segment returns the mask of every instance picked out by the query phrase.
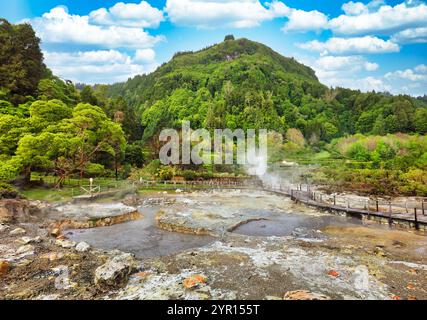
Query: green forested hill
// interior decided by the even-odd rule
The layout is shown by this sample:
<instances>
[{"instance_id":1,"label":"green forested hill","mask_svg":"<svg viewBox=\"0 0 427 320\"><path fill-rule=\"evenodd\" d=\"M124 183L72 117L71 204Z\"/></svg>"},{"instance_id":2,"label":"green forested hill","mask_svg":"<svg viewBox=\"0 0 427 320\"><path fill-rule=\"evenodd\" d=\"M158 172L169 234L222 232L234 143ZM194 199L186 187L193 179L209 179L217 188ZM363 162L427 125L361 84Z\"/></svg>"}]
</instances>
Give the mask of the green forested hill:
<instances>
[{"instance_id":1,"label":"green forested hill","mask_svg":"<svg viewBox=\"0 0 427 320\"><path fill-rule=\"evenodd\" d=\"M312 69L299 63L292 58L286 58L264 45L245 39L235 40L230 35L224 42L196 52L179 52L168 62L149 75L138 76L123 83L116 84L109 87L108 92L109 97L124 97L127 103L141 114L145 140L151 138L163 127L179 127L181 120L191 120L193 127L220 128L268 128L284 134L288 128L298 128L313 144L349 134L360 133L384 134L399 132L412 132L425 133L426 112L425 103L407 96L394 96L382 93L363 93L353 90L339 88L332 90L321 84Z\"/></svg>"}]
</instances>

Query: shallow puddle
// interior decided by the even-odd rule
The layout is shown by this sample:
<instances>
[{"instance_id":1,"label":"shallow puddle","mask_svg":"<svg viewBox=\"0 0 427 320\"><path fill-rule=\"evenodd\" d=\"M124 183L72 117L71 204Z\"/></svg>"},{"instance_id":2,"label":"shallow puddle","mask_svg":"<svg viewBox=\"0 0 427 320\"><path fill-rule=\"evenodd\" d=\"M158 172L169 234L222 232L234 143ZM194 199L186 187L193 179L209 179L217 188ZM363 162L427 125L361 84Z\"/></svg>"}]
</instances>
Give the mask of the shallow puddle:
<instances>
[{"instance_id":1,"label":"shallow puddle","mask_svg":"<svg viewBox=\"0 0 427 320\"><path fill-rule=\"evenodd\" d=\"M334 216L323 216L321 217L305 216L301 214L293 214L283 213L279 215L266 213L265 216L267 220L253 221L243 224L236 228L233 232L238 234L252 236L275 236L279 237L288 236L295 236L315 238L319 238L322 230L329 226L336 226L361 225L363 221L353 218Z\"/></svg>"}]
</instances>

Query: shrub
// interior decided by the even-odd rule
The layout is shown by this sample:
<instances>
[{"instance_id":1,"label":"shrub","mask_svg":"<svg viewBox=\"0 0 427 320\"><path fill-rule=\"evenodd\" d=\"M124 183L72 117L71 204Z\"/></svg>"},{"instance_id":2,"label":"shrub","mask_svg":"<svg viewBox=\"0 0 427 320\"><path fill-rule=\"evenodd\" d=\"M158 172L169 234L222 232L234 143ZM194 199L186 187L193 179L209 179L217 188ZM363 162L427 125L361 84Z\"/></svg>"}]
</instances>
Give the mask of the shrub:
<instances>
[{"instance_id":1,"label":"shrub","mask_svg":"<svg viewBox=\"0 0 427 320\"><path fill-rule=\"evenodd\" d=\"M173 177L176 176L177 171L175 168L175 167L166 166L162 166L158 168L156 175L161 181L167 181L172 180Z\"/></svg>"},{"instance_id":2,"label":"shrub","mask_svg":"<svg viewBox=\"0 0 427 320\"><path fill-rule=\"evenodd\" d=\"M0 182L0 199L14 199L19 197L19 193L12 185L2 182Z\"/></svg>"},{"instance_id":3,"label":"shrub","mask_svg":"<svg viewBox=\"0 0 427 320\"><path fill-rule=\"evenodd\" d=\"M369 161L370 159L370 155L368 151L360 142L353 144L348 151L347 154L350 158L360 161Z\"/></svg>"},{"instance_id":4,"label":"shrub","mask_svg":"<svg viewBox=\"0 0 427 320\"><path fill-rule=\"evenodd\" d=\"M192 181L196 179L196 174L195 172L190 170L185 170L187 171L183 171L181 174L185 179L187 181Z\"/></svg>"},{"instance_id":5,"label":"shrub","mask_svg":"<svg viewBox=\"0 0 427 320\"><path fill-rule=\"evenodd\" d=\"M94 163L89 163L86 167L85 169L85 173L89 176L100 176L104 175L105 171L105 167L103 165Z\"/></svg>"}]
</instances>

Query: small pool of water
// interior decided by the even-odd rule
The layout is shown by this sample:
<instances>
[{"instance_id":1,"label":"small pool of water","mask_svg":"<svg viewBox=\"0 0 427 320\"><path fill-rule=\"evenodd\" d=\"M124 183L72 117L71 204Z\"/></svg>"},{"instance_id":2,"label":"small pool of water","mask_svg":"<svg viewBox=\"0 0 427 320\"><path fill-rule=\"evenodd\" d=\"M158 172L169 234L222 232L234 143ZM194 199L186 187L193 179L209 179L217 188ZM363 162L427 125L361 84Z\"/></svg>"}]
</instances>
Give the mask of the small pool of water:
<instances>
[{"instance_id":1,"label":"small pool of water","mask_svg":"<svg viewBox=\"0 0 427 320\"><path fill-rule=\"evenodd\" d=\"M79 230L68 230L66 234L71 240L78 242L84 241L96 248L107 250L112 250L116 249L134 254L138 257L146 257L165 256L186 250L208 245L214 241L214 237L182 234L160 230L155 227L155 216L160 207L148 207L141 210L144 216L143 219L107 227Z\"/></svg>"},{"instance_id":2,"label":"small pool of water","mask_svg":"<svg viewBox=\"0 0 427 320\"><path fill-rule=\"evenodd\" d=\"M322 216L320 217L306 216L302 214L296 214L282 213L280 214L265 214L266 220L252 221L241 225L232 231L234 233L243 235L264 237L273 236L281 237L288 236L292 236L314 238L321 238L322 234L321 230L332 225L361 225L362 221L358 219L338 216Z\"/></svg>"}]
</instances>

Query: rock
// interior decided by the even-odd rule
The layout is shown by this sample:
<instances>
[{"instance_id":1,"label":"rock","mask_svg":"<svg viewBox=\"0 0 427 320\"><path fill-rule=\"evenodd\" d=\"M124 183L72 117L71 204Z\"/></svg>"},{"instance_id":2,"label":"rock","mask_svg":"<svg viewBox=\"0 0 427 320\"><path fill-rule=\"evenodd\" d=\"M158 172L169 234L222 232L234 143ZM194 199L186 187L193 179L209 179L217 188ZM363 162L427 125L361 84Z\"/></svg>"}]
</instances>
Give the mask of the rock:
<instances>
[{"instance_id":1,"label":"rock","mask_svg":"<svg viewBox=\"0 0 427 320\"><path fill-rule=\"evenodd\" d=\"M183 281L183 284L184 288L189 289L197 287L199 287L207 282L207 278L205 276L201 275L194 275L187 278Z\"/></svg>"},{"instance_id":2,"label":"rock","mask_svg":"<svg viewBox=\"0 0 427 320\"><path fill-rule=\"evenodd\" d=\"M0 261L0 276L2 276L6 274L9 270L10 269L10 265L9 262L1 260Z\"/></svg>"},{"instance_id":3,"label":"rock","mask_svg":"<svg viewBox=\"0 0 427 320\"><path fill-rule=\"evenodd\" d=\"M132 254L122 254L112 258L103 265L99 267L95 270L95 284L100 287L114 287L122 284L126 282L133 271L137 269L137 263L134 258Z\"/></svg>"},{"instance_id":4,"label":"rock","mask_svg":"<svg viewBox=\"0 0 427 320\"><path fill-rule=\"evenodd\" d=\"M328 273L328 275L334 278L338 278L340 275L337 271L333 270L330 270Z\"/></svg>"},{"instance_id":5,"label":"rock","mask_svg":"<svg viewBox=\"0 0 427 320\"><path fill-rule=\"evenodd\" d=\"M76 243L72 241L68 240L57 240L56 239L55 244L63 248L68 249L74 248L76 245Z\"/></svg>"},{"instance_id":6,"label":"rock","mask_svg":"<svg viewBox=\"0 0 427 320\"><path fill-rule=\"evenodd\" d=\"M22 228L17 228L13 230L9 233L9 234L13 236L17 235L21 235L26 233L26 231Z\"/></svg>"},{"instance_id":7,"label":"rock","mask_svg":"<svg viewBox=\"0 0 427 320\"><path fill-rule=\"evenodd\" d=\"M0 224L0 233L1 233L8 230L10 228L6 225Z\"/></svg>"},{"instance_id":8,"label":"rock","mask_svg":"<svg viewBox=\"0 0 427 320\"><path fill-rule=\"evenodd\" d=\"M33 300L44 301L51 301L58 300L60 299L60 295L56 294L52 294L48 295L40 295Z\"/></svg>"},{"instance_id":9,"label":"rock","mask_svg":"<svg viewBox=\"0 0 427 320\"><path fill-rule=\"evenodd\" d=\"M64 254L60 252L51 252L46 254L45 254L41 256L41 259L46 259L50 261L54 261L62 259L64 256Z\"/></svg>"},{"instance_id":10,"label":"rock","mask_svg":"<svg viewBox=\"0 0 427 320\"><path fill-rule=\"evenodd\" d=\"M140 280L146 280L150 275L150 273L148 272L140 272L136 274L135 277Z\"/></svg>"},{"instance_id":11,"label":"rock","mask_svg":"<svg viewBox=\"0 0 427 320\"><path fill-rule=\"evenodd\" d=\"M72 285L69 278L69 268L66 266L59 266L57 267L52 269L52 270L57 276L55 280L55 288L58 290L67 290L73 287L72 286Z\"/></svg>"},{"instance_id":12,"label":"rock","mask_svg":"<svg viewBox=\"0 0 427 320\"><path fill-rule=\"evenodd\" d=\"M0 222L26 222L30 220L32 216L39 213L40 211L36 206L32 205L29 201L20 199L4 199L0 201Z\"/></svg>"},{"instance_id":13,"label":"rock","mask_svg":"<svg viewBox=\"0 0 427 320\"><path fill-rule=\"evenodd\" d=\"M174 192L178 193L182 193L184 191L180 189L178 189Z\"/></svg>"},{"instance_id":14,"label":"rock","mask_svg":"<svg viewBox=\"0 0 427 320\"><path fill-rule=\"evenodd\" d=\"M86 252L90 249L90 245L85 242L80 242L76 247L75 249L79 252Z\"/></svg>"},{"instance_id":15,"label":"rock","mask_svg":"<svg viewBox=\"0 0 427 320\"><path fill-rule=\"evenodd\" d=\"M41 242L41 238L39 236L34 238L27 237L23 237L17 240L16 242L22 245L24 245L32 243L39 243Z\"/></svg>"},{"instance_id":16,"label":"rock","mask_svg":"<svg viewBox=\"0 0 427 320\"><path fill-rule=\"evenodd\" d=\"M16 254L21 255L19 254L27 253L28 253L28 254L32 252L33 255L35 248L33 245L24 245L20 247L19 247L17 251L16 250Z\"/></svg>"},{"instance_id":17,"label":"rock","mask_svg":"<svg viewBox=\"0 0 427 320\"><path fill-rule=\"evenodd\" d=\"M381 246L377 246L374 250L374 254L380 257L386 257L387 255Z\"/></svg>"},{"instance_id":18,"label":"rock","mask_svg":"<svg viewBox=\"0 0 427 320\"><path fill-rule=\"evenodd\" d=\"M30 265L33 261L34 260L25 259L23 259L15 263L14 264L15 267L26 267Z\"/></svg>"},{"instance_id":19,"label":"rock","mask_svg":"<svg viewBox=\"0 0 427 320\"><path fill-rule=\"evenodd\" d=\"M56 237L60 236L61 231L60 230L59 228L53 228L55 229L51 230L50 234L52 235L50 236Z\"/></svg>"},{"instance_id":20,"label":"rock","mask_svg":"<svg viewBox=\"0 0 427 320\"><path fill-rule=\"evenodd\" d=\"M359 290L368 291L370 287L369 276L369 272L368 268L364 265L360 265L355 268L354 279L354 285L357 290Z\"/></svg>"},{"instance_id":21,"label":"rock","mask_svg":"<svg viewBox=\"0 0 427 320\"><path fill-rule=\"evenodd\" d=\"M306 290L298 290L296 291L291 291L286 293L284 297L284 300L331 300L331 298L325 295L317 293L313 293Z\"/></svg>"}]
</instances>

